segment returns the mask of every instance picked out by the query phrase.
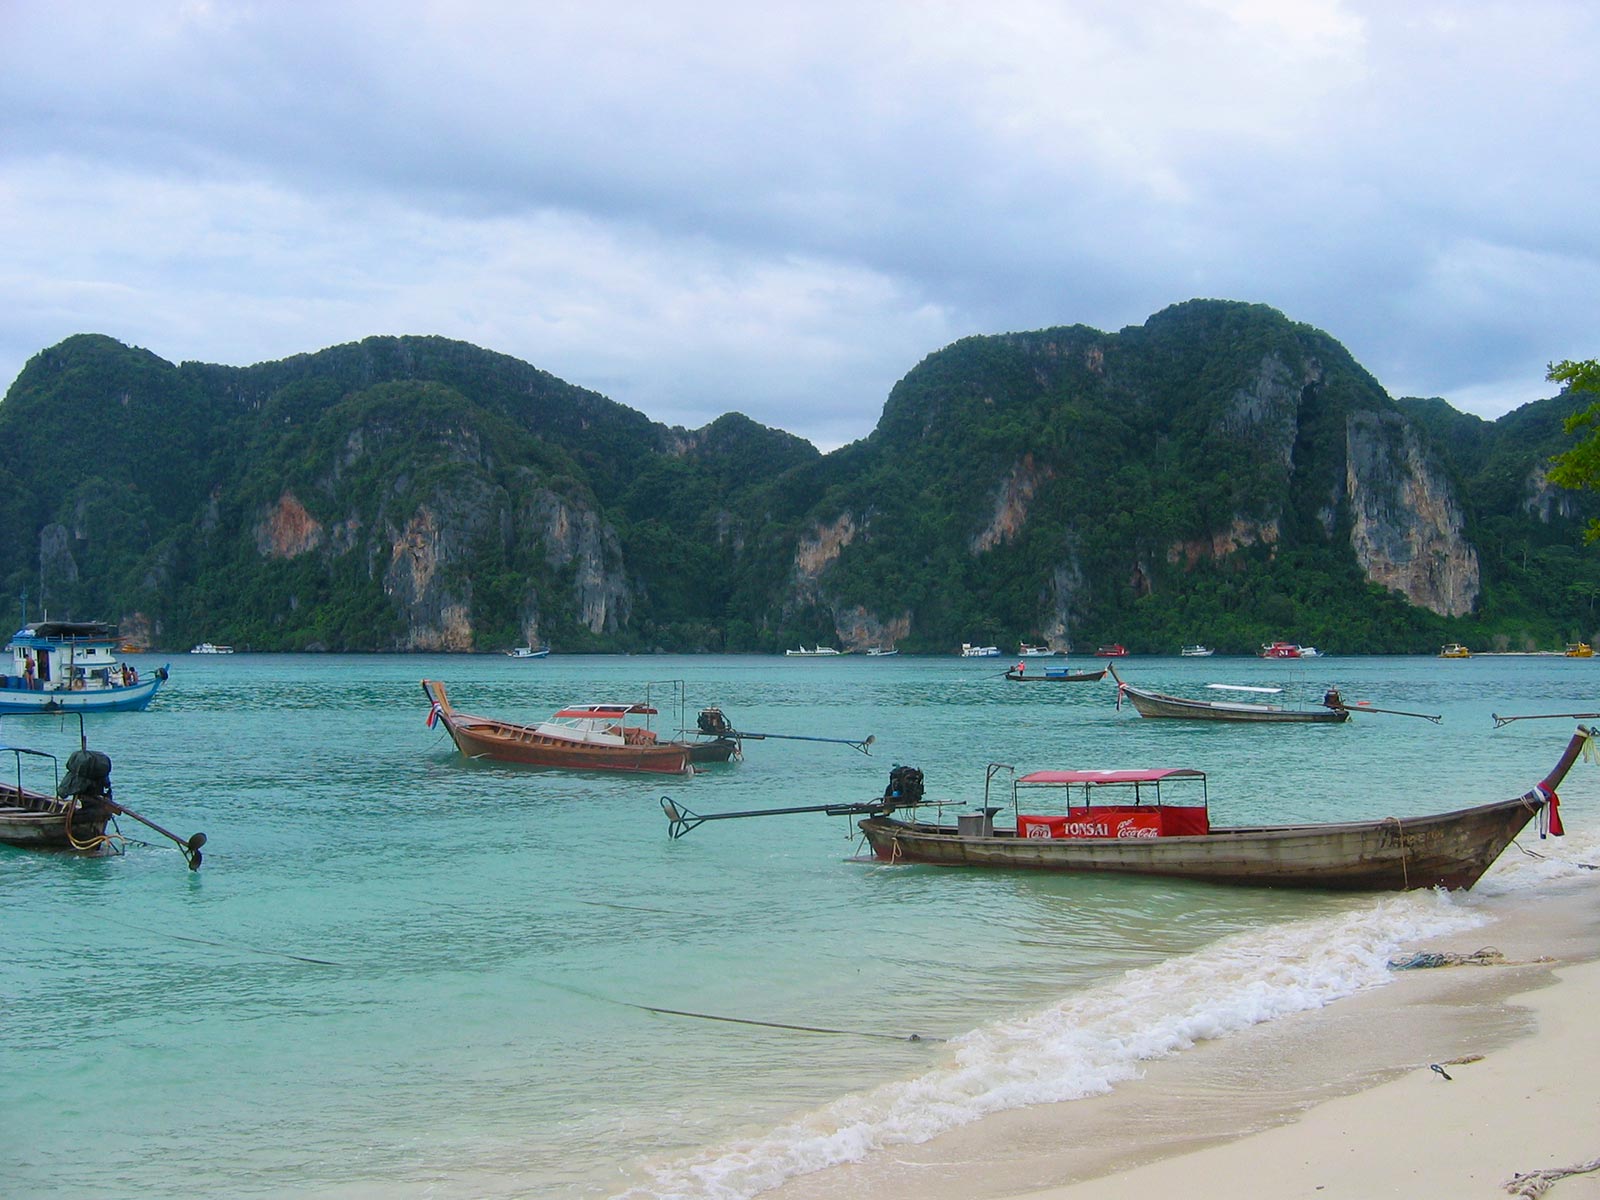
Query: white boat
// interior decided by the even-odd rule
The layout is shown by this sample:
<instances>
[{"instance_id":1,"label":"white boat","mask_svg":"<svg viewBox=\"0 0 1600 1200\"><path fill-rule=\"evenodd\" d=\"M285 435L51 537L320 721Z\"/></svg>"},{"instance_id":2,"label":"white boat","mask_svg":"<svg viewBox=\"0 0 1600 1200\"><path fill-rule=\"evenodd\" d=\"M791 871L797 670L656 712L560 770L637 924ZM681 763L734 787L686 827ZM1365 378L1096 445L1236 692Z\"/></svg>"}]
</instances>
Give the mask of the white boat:
<instances>
[{"instance_id":1,"label":"white boat","mask_svg":"<svg viewBox=\"0 0 1600 1200\"><path fill-rule=\"evenodd\" d=\"M28 624L13 634L4 650L12 656L8 672L0 674L0 713L31 713L73 711L128 711L145 709L169 675L164 665L143 679L135 667L120 662L113 653L118 645L117 627L103 622L44 620Z\"/></svg>"},{"instance_id":2,"label":"white boat","mask_svg":"<svg viewBox=\"0 0 1600 1200\"><path fill-rule=\"evenodd\" d=\"M897 649L874 646L866 649L866 655L870 657L881 657L894 656L899 653Z\"/></svg>"},{"instance_id":3,"label":"white boat","mask_svg":"<svg viewBox=\"0 0 1600 1200\"><path fill-rule=\"evenodd\" d=\"M802 648L784 651L787 657L831 657L841 655L841 651L832 647L826 647L819 644L812 649Z\"/></svg>"},{"instance_id":4,"label":"white boat","mask_svg":"<svg viewBox=\"0 0 1600 1200\"><path fill-rule=\"evenodd\" d=\"M961 656L970 658L977 657L1000 657L1000 652L998 646L980 646L967 643L963 643L960 652Z\"/></svg>"},{"instance_id":5,"label":"white boat","mask_svg":"<svg viewBox=\"0 0 1600 1200\"><path fill-rule=\"evenodd\" d=\"M1021 657L1055 657L1059 652L1047 646L1039 646L1024 643L1020 645L1019 653Z\"/></svg>"},{"instance_id":6,"label":"white boat","mask_svg":"<svg viewBox=\"0 0 1600 1200\"><path fill-rule=\"evenodd\" d=\"M192 647L189 653L194 654L233 654L235 649L231 646L215 644L207 642L203 642Z\"/></svg>"},{"instance_id":7,"label":"white boat","mask_svg":"<svg viewBox=\"0 0 1600 1200\"><path fill-rule=\"evenodd\" d=\"M550 652L549 648L544 648L537 650L532 649L531 646L520 646L504 652L509 657L520 659L546 658Z\"/></svg>"},{"instance_id":8,"label":"white boat","mask_svg":"<svg viewBox=\"0 0 1600 1200\"><path fill-rule=\"evenodd\" d=\"M1213 649L1200 644L1184 645L1180 650L1180 656L1187 657L1208 657L1214 654Z\"/></svg>"}]
</instances>

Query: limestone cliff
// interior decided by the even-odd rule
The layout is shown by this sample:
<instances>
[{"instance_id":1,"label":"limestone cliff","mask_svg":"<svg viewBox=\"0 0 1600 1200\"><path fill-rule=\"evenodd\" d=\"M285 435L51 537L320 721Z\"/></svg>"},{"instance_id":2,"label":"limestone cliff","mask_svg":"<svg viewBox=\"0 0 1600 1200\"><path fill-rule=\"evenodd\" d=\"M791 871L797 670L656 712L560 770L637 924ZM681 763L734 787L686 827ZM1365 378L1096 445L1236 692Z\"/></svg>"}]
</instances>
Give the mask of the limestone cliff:
<instances>
[{"instance_id":1,"label":"limestone cliff","mask_svg":"<svg viewBox=\"0 0 1600 1200\"><path fill-rule=\"evenodd\" d=\"M1413 426L1396 412L1357 411L1350 415L1346 426L1347 492L1353 520L1350 543L1368 580L1404 595L1410 602L1445 617L1469 614L1479 595L1480 573L1477 553L1464 537L1462 513L1447 480L1426 454Z\"/></svg>"}]
</instances>

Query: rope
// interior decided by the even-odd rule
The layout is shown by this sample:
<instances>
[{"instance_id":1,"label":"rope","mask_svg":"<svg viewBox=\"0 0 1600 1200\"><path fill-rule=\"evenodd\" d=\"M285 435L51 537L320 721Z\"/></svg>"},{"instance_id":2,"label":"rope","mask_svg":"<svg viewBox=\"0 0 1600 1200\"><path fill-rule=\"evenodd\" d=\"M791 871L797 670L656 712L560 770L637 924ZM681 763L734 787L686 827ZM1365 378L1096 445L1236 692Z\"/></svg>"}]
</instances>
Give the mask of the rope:
<instances>
[{"instance_id":1,"label":"rope","mask_svg":"<svg viewBox=\"0 0 1600 1200\"><path fill-rule=\"evenodd\" d=\"M853 1030L784 1023L673 1009L624 1001L584 989L546 979L539 979L535 981L545 986L587 999L620 1006L657 1015L669 1015L801 1032L884 1039L908 1042L943 1042L948 1039L913 1033L905 1035L873 1031Z\"/></svg>"},{"instance_id":2,"label":"rope","mask_svg":"<svg viewBox=\"0 0 1600 1200\"><path fill-rule=\"evenodd\" d=\"M870 1031L850 1030L766 1021L702 1013L615 1001L624 1006L651 1013L796 1031L846 1036L867 1037L911 1042L934 1041L942 1042L946 1039L917 1034L903 1035Z\"/></svg>"},{"instance_id":3,"label":"rope","mask_svg":"<svg viewBox=\"0 0 1600 1200\"><path fill-rule=\"evenodd\" d=\"M83 840L78 839L72 828L72 818L78 810L75 801L69 801L64 828L69 844L72 848L81 852L90 852L109 845L113 853L121 854L128 839L120 834L120 829L115 826L114 819L112 823L117 832L113 834L99 834Z\"/></svg>"},{"instance_id":4,"label":"rope","mask_svg":"<svg viewBox=\"0 0 1600 1200\"><path fill-rule=\"evenodd\" d=\"M1593 1172L1600 1169L1600 1157L1582 1164L1563 1168L1543 1169L1517 1174L1503 1184L1504 1189L1513 1195L1529 1198L1534 1198L1543 1195L1553 1184L1566 1177Z\"/></svg>"},{"instance_id":5,"label":"rope","mask_svg":"<svg viewBox=\"0 0 1600 1200\"><path fill-rule=\"evenodd\" d=\"M1397 831L1397 843L1400 850L1403 884L1404 890L1409 890L1409 878L1407 849L1404 837L1403 825L1400 818L1391 816L1385 819L1394 823Z\"/></svg>"},{"instance_id":6,"label":"rope","mask_svg":"<svg viewBox=\"0 0 1600 1200\"><path fill-rule=\"evenodd\" d=\"M1546 855L1522 846L1519 840L1513 839L1512 844L1521 852L1528 857L1542 861L1555 862L1585 870L1600 870L1600 864L1596 864L1560 859L1553 859Z\"/></svg>"}]
</instances>

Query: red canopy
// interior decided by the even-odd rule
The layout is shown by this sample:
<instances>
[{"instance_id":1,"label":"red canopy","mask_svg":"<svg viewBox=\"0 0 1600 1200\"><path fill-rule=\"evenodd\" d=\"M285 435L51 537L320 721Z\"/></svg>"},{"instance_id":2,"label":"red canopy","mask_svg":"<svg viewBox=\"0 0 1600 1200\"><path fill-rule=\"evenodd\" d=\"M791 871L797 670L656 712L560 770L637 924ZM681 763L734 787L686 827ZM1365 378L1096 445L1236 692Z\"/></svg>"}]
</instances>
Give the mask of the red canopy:
<instances>
[{"instance_id":1,"label":"red canopy","mask_svg":"<svg viewBox=\"0 0 1600 1200\"><path fill-rule=\"evenodd\" d=\"M1154 783L1171 778L1204 778L1204 772L1190 768L1167 768L1163 769L1124 769L1118 770L1040 771L1029 773L1016 781L1020 784Z\"/></svg>"}]
</instances>

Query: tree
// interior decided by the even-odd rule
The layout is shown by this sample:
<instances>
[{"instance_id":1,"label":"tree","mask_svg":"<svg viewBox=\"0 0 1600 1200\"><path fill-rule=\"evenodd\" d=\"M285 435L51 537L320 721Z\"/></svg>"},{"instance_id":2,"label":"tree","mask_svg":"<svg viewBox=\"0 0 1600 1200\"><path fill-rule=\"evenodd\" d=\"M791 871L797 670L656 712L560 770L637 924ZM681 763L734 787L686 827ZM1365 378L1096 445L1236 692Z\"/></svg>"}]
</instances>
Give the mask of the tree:
<instances>
[{"instance_id":1,"label":"tree","mask_svg":"<svg viewBox=\"0 0 1600 1200\"><path fill-rule=\"evenodd\" d=\"M1552 482L1567 488L1600 491L1600 399L1567 418L1564 426L1568 434L1581 434L1578 443L1554 459L1550 477ZM1549 380L1565 384L1570 391L1600 395L1600 360L1564 360L1550 366L1547 376ZM1585 541L1600 541L1600 518L1591 521L1585 532Z\"/></svg>"}]
</instances>

